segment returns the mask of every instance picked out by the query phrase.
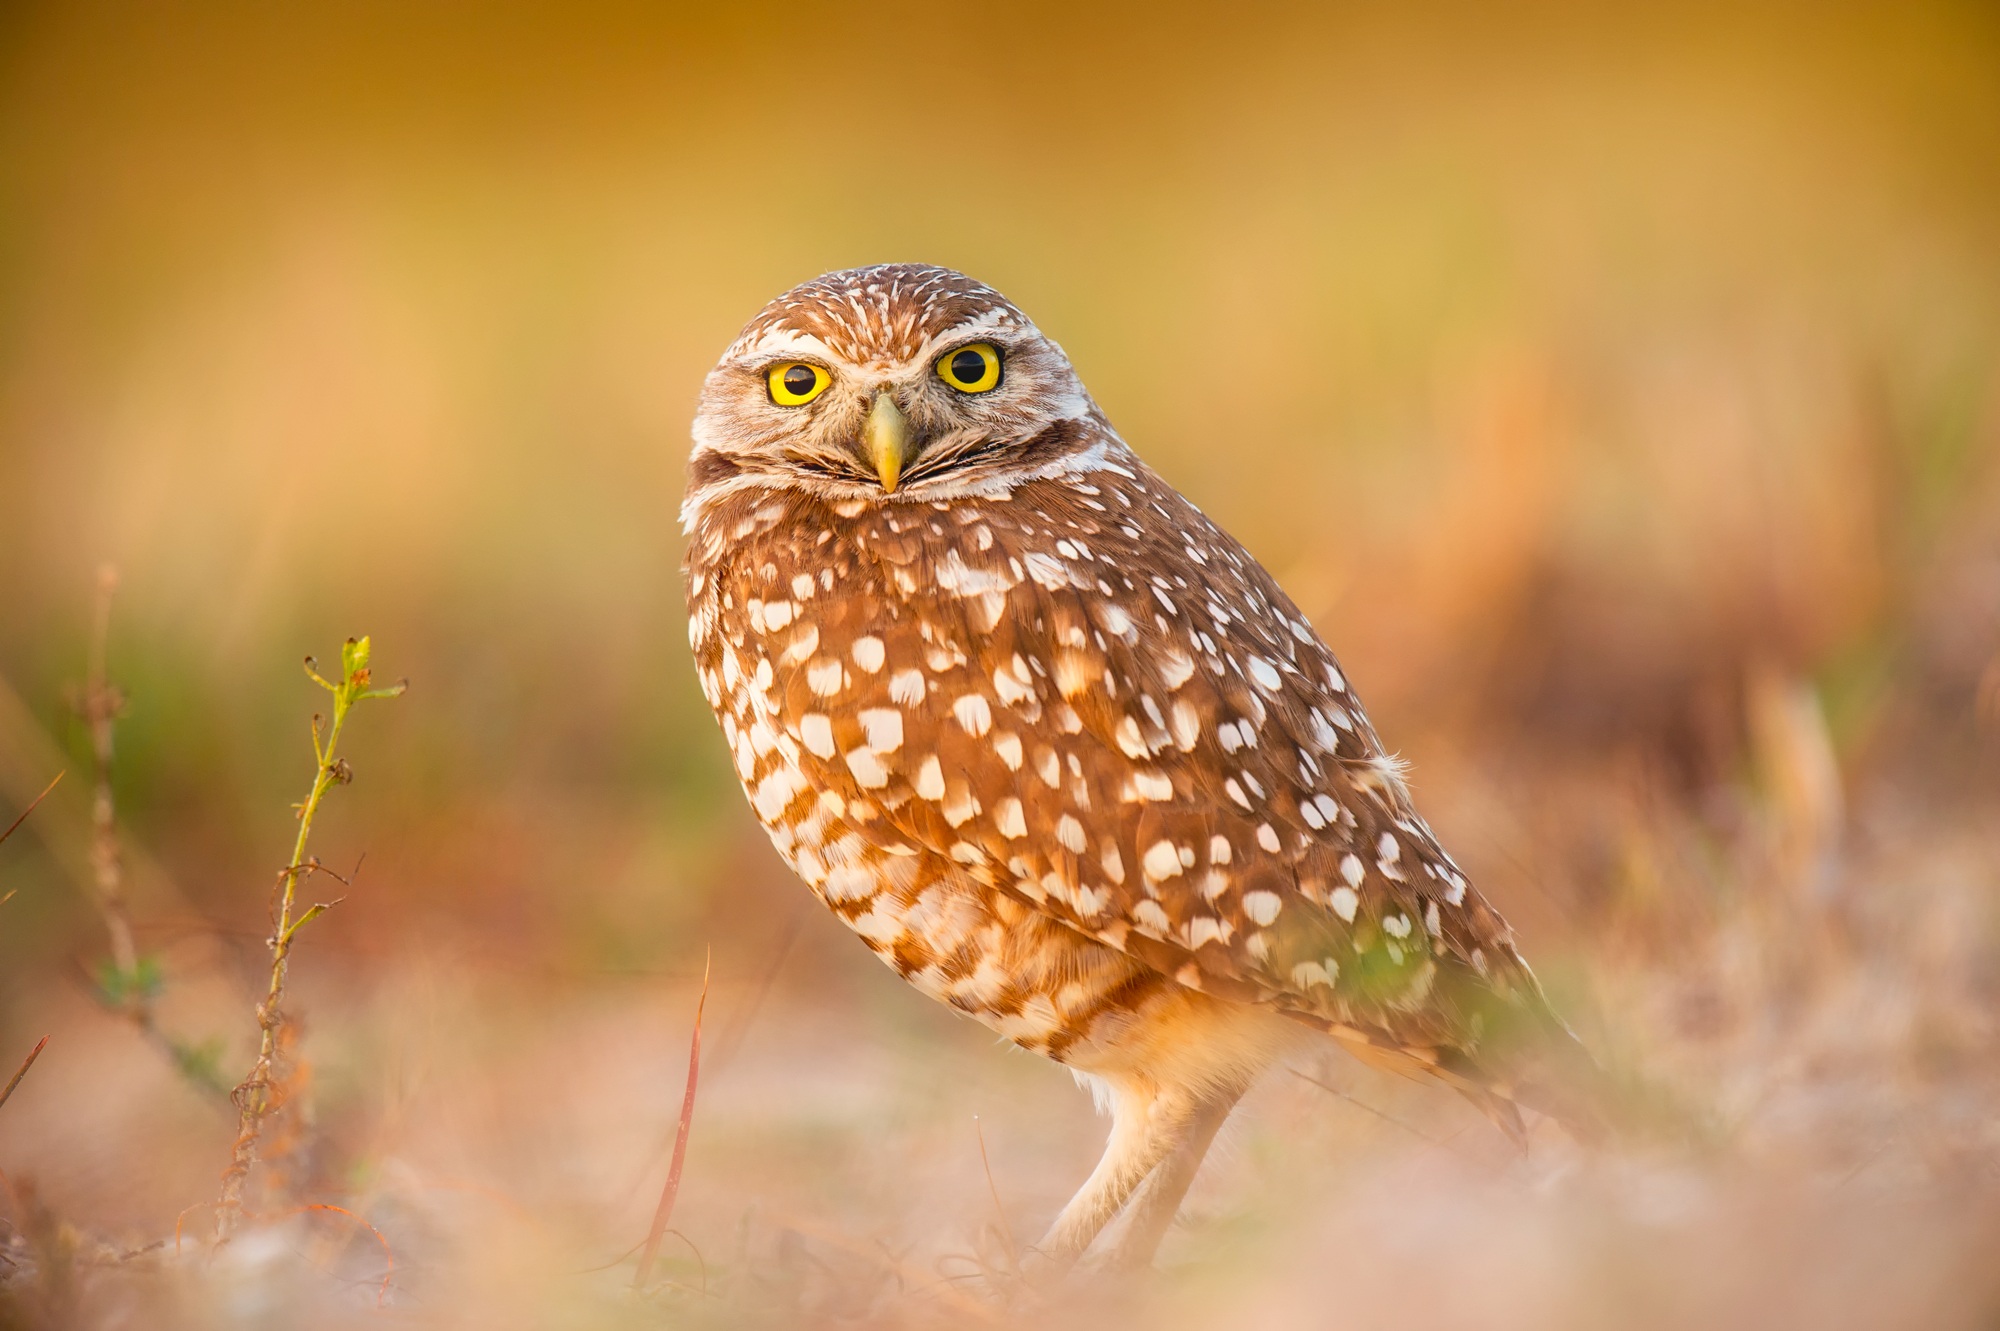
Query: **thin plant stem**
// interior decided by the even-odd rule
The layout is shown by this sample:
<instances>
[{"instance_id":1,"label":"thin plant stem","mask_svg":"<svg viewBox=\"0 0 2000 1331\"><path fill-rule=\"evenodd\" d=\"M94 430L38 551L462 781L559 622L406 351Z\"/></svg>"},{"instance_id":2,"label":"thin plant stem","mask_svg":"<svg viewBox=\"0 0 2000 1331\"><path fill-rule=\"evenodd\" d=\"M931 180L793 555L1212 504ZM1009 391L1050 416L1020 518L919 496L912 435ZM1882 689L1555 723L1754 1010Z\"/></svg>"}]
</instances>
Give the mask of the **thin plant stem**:
<instances>
[{"instance_id":1,"label":"thin plant stem","mask_svg":"<svg viewBox=\"0 0 2000 1331\"><path fill-rule=\"evenodd\" d=\"M216 1216L216 1242L227 1243L243 1217L243 1192L267 1118L273 1107L273 1074L280 1050L280 1033L286 1019L283 1004L290 953L299 929L335 904L318 902L296 916L298 882L320 866L307 858L308 841L322 801L333 786L351 781L352 771L338 753L338 745L352 705L365 699L398 696L407 685L401 683L384 689L370 688L369 639L349 639L343 649L341 682L337 685L321 677L312 658L306 660L307 675L334 695L332 725L321 731L326 719L316 714L311 724L316 765L314 779L306 800L298 808L299 828L291 858L279 874L274 890L273 931L269 940L273 960L265 998L256 1011L260 1034L258 1056L248 1076L231 1093L241 1116L230 1163L224 1172Z\"/></svg>"},{"instance_id":2,"label":"thin plant stem","mask_svg":"<svg viewBox=\"0 0 2000 1331\"><path fill-rule=\"evenodd\" d=\"M48 785L14 820L10 825L0 832L0 844L4 844L48 796L66 773L60 771Z\"/></svg>"},{"instance_id":3,"label":"thin plant stem","mask_svg":"<svg viewBox=\"0 0 2000 1331\"><path fill-rule=\"evenodd\" d=\"M18 1069L0 1090L0 1106L4 1106L51 1038L45 1035L38 1042L30 1052Z\"/></svg>"},{"instance_id":4,"label":"thin plant stem","mask_svg":"<svg viewBox=\"0 0 2000 1331\"><path fill-rule=\"evenodd\" d=\"M669 1171L635 1274L633 1290L643 1290L650 1276L660 1246L667 1231L677 1197L697 1094L700 1059L702 1021L709 984L711 958L705 960L702 987L693 1027L686 1084Z\"/></svg>"},{"instance_id":5,"label":"thin plant stem","mask_svg":"<svg viewBox=\"0 0 2000 1331\"><path fill-rule=\"evenodd\" d=\"M79 709L90 733L93 766L92 835L90 858L100 907L110 939L113 962L127 989L127 1002L144 1025L148 1016L139 1014L148 1001L138 981L139 957L123 892L122 860L117 837L112 772L115 749L115 723L125 708L124 694L108 680L107 655L111 605L120 580L116 567L106 562L98 570L86 680Z\"/></svg>"}]
</instances>

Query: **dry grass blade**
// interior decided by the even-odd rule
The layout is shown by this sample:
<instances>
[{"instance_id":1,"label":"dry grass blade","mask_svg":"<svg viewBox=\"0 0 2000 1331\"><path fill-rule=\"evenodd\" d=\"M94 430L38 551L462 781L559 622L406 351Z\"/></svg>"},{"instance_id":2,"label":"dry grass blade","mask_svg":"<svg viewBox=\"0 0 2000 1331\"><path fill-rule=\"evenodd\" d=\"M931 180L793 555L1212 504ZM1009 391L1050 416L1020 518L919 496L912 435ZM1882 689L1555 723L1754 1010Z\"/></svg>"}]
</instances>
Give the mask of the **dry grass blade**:
<instances>
[{"instance_id":1,"label":"dry grass blade","mask_svg":"<svg viewBox=\"0 0 2000 1331\"><path fill-rule=\"evenodd\" d=\"M991 1168L981 1120L975 1114L974 1121L983 1168L998 1222L1000 1234L1005 1244L1012 1270L1018 1275L1021 1266L1019 1249L999 1197Z\"/></svg>"},{"instance_id":2,"label":"dry grass blade","mask_svg":"<svg viewBox=\"0 0 2000 1331\"><path fill-rule=\"evenodd\" d=\"M45 1035L38 1042L24 1060L21 1065L0 1091L0 1108L4 1106L51 1038Z\"/></svg>"},{"instance_id":3,"label":"dry grass blade","mask_svg":"<svg viewBox=\"0 0 2000 1331\"><path fill-rule=\"evenodd\" d=\"M650 1276L660 1246L666 1233L678 1193L698 1087L702 1022L709 984L711 957L705 959L703 981L692 1032L687 1079L668 1176L640 1258L633 1285L634 1290L643 1290Z\"/></svg>"},{"instance_id":4,"label":"dry grass blade","mask_svg":"<svg viewBox=\"0 0 2000 1331\"><path fill-rule=\"evenodd\" d=\"M1490 1165L1454 1147L1446 1140L1438 1138L1398 1118L1374 1107L1337 1087L1296 1069L1289 1069L1294 1076L1349 1104L1474 1167L1486 1172L1494 1172Z\"/></svg>"},{"instance_id":5,"label":"dry grass blade","mask_svg":"<svg viewBox=\"0 0 2000 1331\"><path fill-rule=\"evenodd\" d=\"M0 831L0 844L4 844L56 787L65 773L59 772L43 790L13 821L4 831Z\"/></svg>"}]
</instances>

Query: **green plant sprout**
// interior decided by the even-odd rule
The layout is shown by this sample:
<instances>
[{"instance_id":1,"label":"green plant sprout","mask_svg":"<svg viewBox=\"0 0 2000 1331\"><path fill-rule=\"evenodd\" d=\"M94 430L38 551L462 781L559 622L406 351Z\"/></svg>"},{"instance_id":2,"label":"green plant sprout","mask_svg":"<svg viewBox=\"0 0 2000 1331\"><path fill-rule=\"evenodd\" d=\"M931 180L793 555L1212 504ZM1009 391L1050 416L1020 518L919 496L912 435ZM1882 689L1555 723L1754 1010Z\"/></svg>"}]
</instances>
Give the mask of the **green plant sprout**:
<instances>
[{"instance_id":1,"label":"green plant sprout","mask_svg":"<svg viewBox=\"0 0 2000 1331\"><path fill-rule=\"evenodd\" d=\"M231 1093L240 1113L239 1129L216 1209L216 1243L226 1243L243 1217L243 1193L268 1113L275 1108L273 1073L285 1018L282 1008L289 955L299 930L344 899L315 903L296 915L299 882L315 870L339 878L306 854L313 824L324 797L334 786L350 783L354 772L337 750L350 710L361 701L399 696L407 687L407 680L379 689L372 684L370 639L365 636L346 640L341 651L341 677L337 684L321 675L314 657L305 659L306 675L334 696L331 723L322 714L313 715L311 728L316 767L313 784L305 801L292 806L300 825L294 849L274 888L273 932L268 940L273 959L267 995L256 1011L261 1036L258 1056L248 1076Z\"/></svg>"}]
</instances>

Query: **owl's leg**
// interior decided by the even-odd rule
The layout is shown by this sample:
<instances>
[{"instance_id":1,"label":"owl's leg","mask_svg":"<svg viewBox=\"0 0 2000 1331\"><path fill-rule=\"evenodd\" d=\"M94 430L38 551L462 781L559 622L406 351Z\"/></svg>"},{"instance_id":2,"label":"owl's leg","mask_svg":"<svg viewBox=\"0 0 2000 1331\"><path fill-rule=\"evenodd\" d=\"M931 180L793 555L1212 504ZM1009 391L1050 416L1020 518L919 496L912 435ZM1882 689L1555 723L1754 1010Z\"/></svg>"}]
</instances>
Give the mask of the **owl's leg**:
<instances>
[{"instance_id":1,"label":"owl's leg","mask_svg":"<svg viewBox=\"0 0 2000 1331\"><path fill-rule=\"evenodd\" d=\"M1087 1180L1063 1209L1036 1248L1042 1268L1052 1276L1068 1269L1123 1207L1146 1177L1185 1139L1189 1123L1199 1106L1185 1094L1126 1083L1113 1088L1113 1126L1104 1154Z\"/></svg>"},{"instance_id":2,"label":"owl's leg","mask_svg":"<svg viewBox=\"0 0 2000 1331\"><path fill-rule=\"evenodd\" d=\"M1229 1090L1199 1104L1176 1143L1147 1178L1128 1209L1125 1230L1119 1235L1105 1266L1114 1271L1140 1270L1148 1265L1174 1219L1217 1132L1242 1096L1242 1089Z\"/></svg>"}]
</instances>

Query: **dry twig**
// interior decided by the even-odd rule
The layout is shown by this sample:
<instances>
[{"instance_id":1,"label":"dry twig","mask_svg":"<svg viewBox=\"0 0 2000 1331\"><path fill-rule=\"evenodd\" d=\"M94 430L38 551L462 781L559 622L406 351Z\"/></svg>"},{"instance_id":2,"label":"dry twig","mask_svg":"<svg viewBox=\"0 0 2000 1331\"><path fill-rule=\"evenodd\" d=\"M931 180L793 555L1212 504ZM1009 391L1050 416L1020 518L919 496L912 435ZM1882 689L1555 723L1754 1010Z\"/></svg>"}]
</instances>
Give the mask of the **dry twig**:
<instances>
[{"instance_id":1,"label":"dry twig","mask_svg":"<svg viewBox=\"0 0 2000 1331\"><path fill-rule=\"evenodd\" d=\"M703 981L693 1027L686 1084L668 1176L636 1270L633 1289L643 1291L649 1278L676 1201L690 1132L698 1085L702 1022L709 982L711 958L705 960Z\"/></svg>"},{"instance_id":2,"label":"dry twig","mask_svg":"<svg viewBox=\"0 0 2000 1331\"><path fill-rule=\"evenodd\" d=\"M4 1106L51 1038L45 1035L38 1042L27 1056L19 1068L7 1082L4 1088L0 1088L0 1108Z\"/></svg>"},{"instance_id":3,"label":"dry twig","mask_svg":"<svg viewBox=\"0 0 2000 1331\"><path fill-rule=\"evenodd\" d=\"M48 796L66 773L60 771L44 789L13 821L4 831L0 831L0 844L4 844ZM10 892L8 896L14 895Z\"/></svg>"}]
</instances>

